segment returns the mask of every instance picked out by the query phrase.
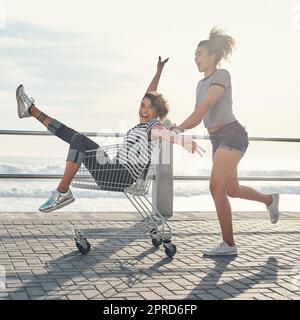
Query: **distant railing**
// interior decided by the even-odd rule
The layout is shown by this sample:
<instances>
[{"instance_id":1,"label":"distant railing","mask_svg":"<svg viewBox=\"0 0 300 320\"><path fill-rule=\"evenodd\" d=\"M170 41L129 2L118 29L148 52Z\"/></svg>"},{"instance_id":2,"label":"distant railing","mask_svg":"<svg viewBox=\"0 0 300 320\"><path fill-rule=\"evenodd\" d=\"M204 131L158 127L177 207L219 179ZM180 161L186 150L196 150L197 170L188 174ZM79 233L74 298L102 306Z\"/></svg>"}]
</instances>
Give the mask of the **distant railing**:
<instances>
[{"instance_id":1,"label":"distant railing","mask_svg":"<svg viewBox=\"0 0 300 320\"><path fill-rule=\"evenodd\" d=\"M39 180L40 179L60 179L64 176L61 175L53 174L0 174L0 179L35 179ZM247 176L243 177L239 177L240 182L241 181L300 181L300 177L265 177L263 176L259 177L251 176L245 177ZM182 181L205 181L210 180L210 176L173 176L173 180ZM154 177L151 178L154 179Z\"/></svg>"},{"instance_id":2,"label":"distant railing","mask_svg":"<svg viewBox=\"0 0 300 320\"><path fill-rule=\"evenodd\" d=\"M0 135L23 135L44 136L52 136L54 135L50 132L46 131L31 131L25 130L27 131L21 130L0 130ZM270 137L272 138L258 137L249 137L249 140L254 141L262 141L283 142L300 142L300 138L276 138ZM101 137L122 137L126 135L123 133L107 133L87 132L82 132L82 134L84 134L88 136ZM196 139L209 140L209 136L205 135L186 135L194 139Z\"/></svg>"},{"instance_id":3,"label":"distant railing","mask_svg":"<svg viewBox=\"0 0 300 320\"><path fill-rule=\"evenodd\" d=\"M156 165L155 175L152 178L154 181L152 192L153 201L156 207L164 216L169 217L173 214L173 180L185 181L205 181L210 180L210 176L173 176L173 148L171 147L169 151L170 153L170 164L160 164ZM0 179L61 179L63 175L49 174L0 174ZM300 177L268 177L248 176L239 177L239 180L244 181L300 181ZM15 135L46 136L52 136L53 134L47 131L35 131L13 130L0 130L0 135ZM250 141L286 142L300 142L300 138L276 138L254 137L249 137ZM81 132L87 136L100 137L123 137L125 133L108 133L86 132ZM194 139L209 140L209 136L205 135L186 135Z\"/></svg>"}]
</instances>

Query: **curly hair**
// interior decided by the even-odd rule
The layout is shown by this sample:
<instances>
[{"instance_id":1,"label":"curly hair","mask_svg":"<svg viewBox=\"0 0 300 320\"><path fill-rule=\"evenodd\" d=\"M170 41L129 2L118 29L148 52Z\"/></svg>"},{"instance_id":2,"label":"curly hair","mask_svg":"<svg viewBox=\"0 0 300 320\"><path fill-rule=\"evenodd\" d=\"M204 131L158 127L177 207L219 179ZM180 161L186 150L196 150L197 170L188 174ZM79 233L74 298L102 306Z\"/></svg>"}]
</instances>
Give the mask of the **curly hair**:
<instances>
[{"instance_id":1,"label":"curly hair","mask_svg":"<svg viewBox=\"0 0 300 320\"><path fill-rule=\"evenodd\" d=\"M163 95L158 93L155 91L150 91L152 92L148 92L144 95L143 99L146 98L150 99L152 106L157 110L159 119L163 121L166 117L169 111L169 106L167 101L163 96Z\"/></svg>"},{"instance_id":2,"label":"curly hair","mask_svg":"<svg viewBox=\"0 0 300 320\"><path fill-rule=\"evenodd\" d=\"M214 53L216 56L215 62L216 66L222 59L228 59L228 57L232 54L234 47L235 49L236 42L231 36L227 34L221 29L217 27L214 27L210 32L208 40L203 40L199 42L198 47L203 46L207 48L209 52L210 53Z\"/></svg>"}]
</instances>

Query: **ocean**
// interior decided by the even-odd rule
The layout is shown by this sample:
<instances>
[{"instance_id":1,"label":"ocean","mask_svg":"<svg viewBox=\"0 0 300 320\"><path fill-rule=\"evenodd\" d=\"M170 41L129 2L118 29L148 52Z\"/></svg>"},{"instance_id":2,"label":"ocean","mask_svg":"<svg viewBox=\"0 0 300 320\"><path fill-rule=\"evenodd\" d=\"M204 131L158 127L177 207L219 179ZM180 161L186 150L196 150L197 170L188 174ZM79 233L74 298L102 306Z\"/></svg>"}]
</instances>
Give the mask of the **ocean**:
<instances>
[{"instance_id":1,"label":"ocean","mask_svg":"<svg viewBox=\"0 0 300 320\"><path fill-rule=\"evenodd\" d=\"M32 179L0 179L0 212L38 212L38 208L49 196L51 191L57 187L59 181L51 179L38 180ZM77 201L57 211L64 212L126 212L135 210L125 196L121 193L71 188ZM174 181L174 211L215 211L214 203L209 192L209 181ZM1 157L0 162L0 173L22 174L26 173L35 174L63 174L65 162L64 158L22 157ZM293 182L243 181L239 184L251 186L264 193L280 192L280 210L289 212L300 211L300 182ZM184 160L181 156L176 157L175 149L174 160L174 175L186 175L209 176L211 163L209 157L202 159L189 155ZM246 162L247 171L244 165L239 172L239 176L292 177L300 177L300 171L281 169L256 169L255 162L252 169ZM230 200L233 211L266 211L265 205L257 202L234 198Z\"/></svg>"}]
</instances>

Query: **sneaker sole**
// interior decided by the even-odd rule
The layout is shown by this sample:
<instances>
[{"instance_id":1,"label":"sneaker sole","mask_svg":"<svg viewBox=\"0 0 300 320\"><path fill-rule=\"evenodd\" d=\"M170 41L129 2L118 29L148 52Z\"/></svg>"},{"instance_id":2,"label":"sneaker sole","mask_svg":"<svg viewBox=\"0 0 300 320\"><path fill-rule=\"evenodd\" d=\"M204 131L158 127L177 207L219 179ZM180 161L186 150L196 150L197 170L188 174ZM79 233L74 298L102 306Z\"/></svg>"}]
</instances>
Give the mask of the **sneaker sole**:
<instances>
[{"instance_id":1,"label":"sneaker sole","mask_svg":"<svg viewBox=\"0 0 300 320\"><path fill-rule=\"evenodd\" d=\"M18 92L22 86L23 85L19 85L16 90L17 107L17 110L19 118L23 118L22 117L20 113L20 104L18 94Z\"/></svg>"},{"instance_id":2,"label":"sneaker sole","mask_svg":"<svg viewBox=\"0 0 300 320\"><path fill-rule=\"evenodd\" d=\"M279 210L279 194L275 194L274 198L273 199L274 203L278 209L278 216L274 218L276 219L273 222L272 217L270 217L271 221L272 224L276 224L278 222L280 213Z\"/></svg>"},{"instance_id":3,"label":"sneaker sole","mask_svg":"<svg viewBox=\"0 0 300 320\"><path fill-rule=\"evenodd\" d=\"M54 207L47 209L39 209L39 211L44 212L49 212L57 210L70 204L75 201L75 198L71 198L71 199L60 204Z\"/></svg>"},{"instance_id":4,"label":"sneaker sole","mask_svg":"<svg viewBox=\"0 0 300 320\"><path fill-rule=\"evenodd\" d=\"M238 252L234 252L236 253L223 253L217 254L203 253L204 256L229 256L238 255Z\"/></svg>"}]
</instances>

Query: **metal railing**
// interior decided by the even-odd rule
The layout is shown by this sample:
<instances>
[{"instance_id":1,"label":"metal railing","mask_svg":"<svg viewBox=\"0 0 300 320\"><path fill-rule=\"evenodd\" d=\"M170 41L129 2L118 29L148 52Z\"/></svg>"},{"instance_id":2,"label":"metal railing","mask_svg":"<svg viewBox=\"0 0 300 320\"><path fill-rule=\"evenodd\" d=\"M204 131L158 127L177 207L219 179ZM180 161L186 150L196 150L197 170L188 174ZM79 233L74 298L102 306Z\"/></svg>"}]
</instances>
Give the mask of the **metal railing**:
<instances>
[{"instance_id":1,"label":"metal railing","mask_svg":"<svg viewBox=\"0 0 300 320\"><path fill-rule=\"evenodd\" d=\"M60 179L64 176L61 175L53 174L0 174L0 179L34 179L38 180L43 179ZM300 181L300 177L275 177L259 176L261 177L250 176L240 177L239 175L239 181L275 181L282 182L287 181L291 182ZM173 175L173 180L180 181L205 181L210 180L210 176L179 176ZM154 177L151 178L154 179Z\"/></svg>"},{"instance_id":2,"label":"metal railing","mask_svg":"<svg viewBox=\"0 0 300 320\"><path fill-rule=\"evenodd\" d=\"M173 210L173 180L184 181L184 180L193 181L205 181L210 180L210 176L173 176L173 149L171 145L169 152L170 152L170 164L160 164L156 165L155 176L151 178L154 180L152 192L152 196L156 207L163 215L168 217L172 216ZM52 174L0 174L0 179L58 179L62 178L62 175ZM300 182L300 177L273 177L243 176L238 179L244 181L293 181ZM0 135L14 135L45 136L53 136L53 134L47 131L35 131L13 130L0 130ZM249 137L250 141L286 142L300 142L300 138L276 138L254 137ZM125 133L108 133L86 132L81 132L87 136L100 137L123 137ZM209 136L205 135L186 135L194 139L209 140Z\"/></svg>"},{"instance_id":3,"label":"metal railing","mask_svg":"<svg viewBox=\"0 0 300 320\"><path fill-rule=\"evenodd\" d=\"M52 136L54 135L50 132L46 131L39 131L19 130L0 130L0 135L23 135L44 136ZM268 138L262 137L249 137L250 142L251 141L262 141L283 142L300 142L300 138L276 138L272 137ZM88 136L101 137L123 137L126 135L123 133L108 133L86 132L82 132L80 133L84 134ZM206 135L186 135L194 139L198 139L209 140L209 137Z\"/></svg>"},{"instance_id":4,"label":"metal railing","mask_svg":"<svg viewBox=\"0 0 300 320\"><path fill-rule=\"evenodd\" d=\"M52 174L0 174L0 179L58 179L62 178L62 175ZM239 177L239 180L244 181L300 181L300 177L278 177L248 176L243 177ZM52 132L44 131L39 131L17 130L0 130L0 135L16 135L43 136L53 136ZM289 142L300 142L300 139L296 138L274 138L256 137L249 137L250 141ZM210 179L210 176L179 176L173 175L173 180L177 180L182 181L186 180L191 181L206 181ZM126 135L123 133L108 133L86 132L81 132L87 136L98 137L123 137ZM206 135L186 135L194 139L210 140L208 139L210 138Z\"/></svg>"}]
</instances>

